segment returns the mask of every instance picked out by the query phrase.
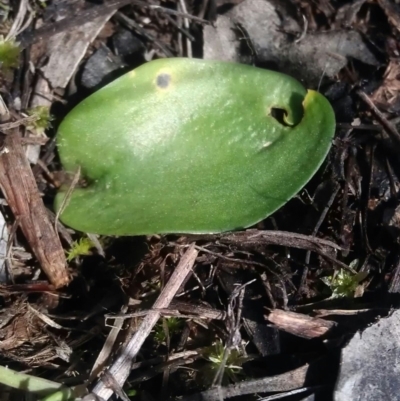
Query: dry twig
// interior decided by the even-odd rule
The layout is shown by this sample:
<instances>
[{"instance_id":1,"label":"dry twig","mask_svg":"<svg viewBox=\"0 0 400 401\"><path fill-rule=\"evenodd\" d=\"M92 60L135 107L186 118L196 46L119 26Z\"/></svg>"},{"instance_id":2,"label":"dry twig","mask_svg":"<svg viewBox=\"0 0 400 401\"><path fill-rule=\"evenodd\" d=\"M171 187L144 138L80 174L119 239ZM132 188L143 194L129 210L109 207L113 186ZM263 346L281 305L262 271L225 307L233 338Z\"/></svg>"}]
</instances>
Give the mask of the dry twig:
<instances>
[{"instance_id":1,"label":"dry twig","mask_svg":"<svg viewBox=\"0 0 400 401\"><path fill-rule=\"evenodd\" d=\"M395 126L388 121L384 115L375 105L366 93L361 90L357 90L357 94L368 106L384 129L389 135L394 143L398 146L400 146L400 134L397 130Z\"/></svg>"},{"instance_id":2,"label":"dry twig","mask_svg":"<svg viewBox=\"0 0 400 401\"><path fill-rule=\"evenodd\" d=\"M65 255L59 239L49 219L48 214L41 198L31 169L21 144L21 140L19 132L15 131L5 137L4 146L0 155L0 186L5 197L12 211L41 266L48 277L49 281L57 288L67 285L70 281L67 269Z\"/></svg>"},{"instance_id":3,"label":"dry twig","mask_svg":"<svg viewBox=\"0 0 400 401\"><path fill-rule=\"evenodd\" d=\"M292 334L298 336L309 339L321 337L326 335L336 326L335 322L331 321L308 316L304 314L276 309L272 310L268 309L268 313L266 317L267 320L281 330Z\"/></svg>"},{"instance_id":4,"label":"dry twig","mask_svg":"<svg viewBox=\"0 0 400 401\"><path fill-rule=\"evenodd\" d=\"M108 371L115 379L120 386L124 384L129 375L133 361L141 347L160 317L160 313L154 310L149 312L142 322L138 330L128 343L126 347ZM167 308L178 290L191 271L197 256L198 252L192 244L182 257L178 265L153 306L154 309L160 309ZM113 391L105 386L103 382L99 381L93 390L93 393L107 400L111 397Z\"/></svg>"},{"instance_id":5,"label":"dry twig","mask_svg":"<svg viewBox=\"0 0 400 401\"><path fill-rule=\"evenodd\" d=\"M288 391L303 387L309 367L307 364L294 370L280 375L242 382L224 387L215 387L200 393L185 397L182 398L182 401L214 401L219 400L220 393L224 399L248 394L252 394L266 392Z\"/></svg>"}]
</instances>

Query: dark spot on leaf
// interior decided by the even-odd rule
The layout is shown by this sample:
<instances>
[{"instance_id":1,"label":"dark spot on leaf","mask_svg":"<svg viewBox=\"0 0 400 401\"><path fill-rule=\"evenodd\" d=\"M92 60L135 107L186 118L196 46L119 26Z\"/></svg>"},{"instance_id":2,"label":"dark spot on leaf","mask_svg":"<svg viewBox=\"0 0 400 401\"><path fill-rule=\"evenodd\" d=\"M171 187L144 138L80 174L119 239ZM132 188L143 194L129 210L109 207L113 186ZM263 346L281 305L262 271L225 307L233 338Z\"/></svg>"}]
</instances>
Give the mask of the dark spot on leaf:
<instances>
[{"instance_id":1,"label":"dark spot on leaf","mask_svg":"<svg viewBox=\"0 0 400 401\"><path fill-rule=\"evenodd\" d=\"M171 78L172 77L168 74L164 73L159 75L158 74L156 82L158 87L163 88L169 87L168 86L170 82Z\"/></svg>"}]
</instances>

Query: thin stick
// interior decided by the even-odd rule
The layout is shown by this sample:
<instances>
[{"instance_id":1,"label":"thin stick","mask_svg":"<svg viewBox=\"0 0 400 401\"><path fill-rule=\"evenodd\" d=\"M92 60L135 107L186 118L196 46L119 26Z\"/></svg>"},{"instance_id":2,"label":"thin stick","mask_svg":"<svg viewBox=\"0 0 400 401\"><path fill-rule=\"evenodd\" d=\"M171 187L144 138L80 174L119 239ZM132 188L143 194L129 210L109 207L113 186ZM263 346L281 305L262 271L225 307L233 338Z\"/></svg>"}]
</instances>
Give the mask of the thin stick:
<instances>
[{"instance_id":1,"label":"thin stick","mask_svg":"<svg viewBox=\"0 0 400 401\"><path fill-rule=\"evenodd\" d=\"M190 19L196 22L208 25L211 23L208 21L185 12L181 12L177 11L157 5L148 5L144 2L139 2L141 1L133 0L133 4L141 5L155 10L156 11L164 12L164 13L182 17L188 19Z\"/></svg>"},{"instance_id":2,"label":"thin stick","mask_svg":"<svg viewBox=\"0 0 400 401\"><path fill-rule=\"evenodd\" d=\"M173 57L173 52L169 48L169 47L164 44L155 37L142 28L139 24L121 12L117 12L114 17L120 22L124 24L129 28L134 30L144 37L148 40L152 42L168 57Z\"/></svg>"},{"instance_id":3,"label":"thin stick","mask_svg":"<svg viewBox=\"0 0 400 401\"><path fill-rule=\"evenodd\" d=\"M274 376L267 377L245 381L229 385L225 387L213 387L200 393L182 397L180 401L208 401L217 400L221 394L224 400L234 397L265 392L276 392L291 391L299 388L303 388L309 369L309 365L307 364L288 372Z\"/></svg>"},{"instance_id":4,"label":"thin stick","mask_svg":"<svg viewBox=\"0 0 400 401\"><path fill-rule=\"evenodd\" d=\"M285 398L291 395L294 395L309 391L314 389L318 389L320 387L304 387L298 389L282 393L272 395L265 398L260 399L257 401L274 401L280 399Z\"/></svg>"},{"instance_id":5,"label":"thin stick","mask_svg":"<svg viewBox=\"0 0 400 401\"><path fill-rule=\"evenodd\" d=\"M172 18L169 14L165 14L165 18L179 30L179 32L186 36L190 41L195 41L195 39L193 35L191 35L189 31L184 28Z\"/></svg>"},{"instance_id":6,"label":"thin stick","mask_svg":"<svg viewBox=\"0 0 400 401\"><path fill-rule=\"evenodd\" d=\"M98 374L105 366L107 361L113 350L113 347L119 333L124 323L124 318L114 317L114 326L109 333L101 351L98 356L93 366L89 376L88 382L90 383L96 378ZM126 313L128 308L124 305L121 312Z\"/></svg>"},{"instance_id":7,"label":"thin stick","mask_svg":"<svg viewBox=\"0 0 400 401\"><path fill-rule=\"evenodd\" d=\"M129 375L133 361L141 347L160 317L160 312L151 310L143 320L139 328L120 355L108 371L115 379L118 384L122 387ZM167 308L170 304L175 295L188 275L191 271L199 251L194 248L194 244L191 245L181 259L175 270L153 306L154 309L160 309ZM113 390L106 387L102 381L99 381L92 392L107 401L113 394Z\"/></svg>"},{"instance_id":8,"label":"thin stick","mask_svg":"<svg viewBox=\"0 0 400 401\"><path fill-rule=\"evenodd\" d=\"M0 130L4 131L7 130L13 129L18 127L21 125L25 125L36 121L39 118L36 116L28 116L30 117L25 117L13 122L11 122L0 124Z\"/></svg>"},{"instance_id":9,"label":"thin stick","mask_svg":"<svg viewBox=\"0 0 400 401\"><path fill-rule=\"evenodd\" d=\"M389 135L394 143L400 147L400 134L392 123L388 121L381 111L377 108L373 102L365 92L359 89L356 93L368 106L384 129Z\"/></svg>"},{"instance_id":10,"label":"thin stick","mask_svg":"<svg viewBox=\"0 0 400 401\"><path fill-rule=\"evenodd\" d=\"M326 216L333 203L340 188L341 187L337 184L331 195L331 196L323 210L317 223L311 235L315 237L317 234L320 227L325 219ZM300 294L305 284L308 273L308 266L310 262L311 252L309 249L306 254L304 270L301 279L300 284L298 288L298 294Z\"/></svg>"},{"instance_id":11,"label":"thin stick","mask_svg":"<svg viewBox=\"0 0 400 401\"><path fill-rule=\"evenodd\" d=\"M80 166L79 166L67 191L62 201L59 209L55 217L54 226L55 232L57 232L57 227L59 220L59 218L64 211L65 209L68 205L73 192L79 182L81 169Z\"/></svg>"},{"instance_id":12,"label":"thin stick","mask_svg":"<svg viewBox=\"0 0 400 401\"><path fill-rule=\"evenodd\" d=\"M21 0L20 2L18 11L10 30L6 36L6 41L13 39L25 29L26 29L32 20L33 16L32 15L33 13L30 7L28 0ZM24 24L25 17L29 11L29 15L27 19Z\"/></svg>"},{"instance_id":13,"label":"thin stick","mask_svg":"<svg viewBox=\"0 0 400 401\"><path fill-rule=\"evenodd\" d=\"M186 46L187 56L190 58L192 58L192 49L191 42L188 37L187 39L186 37ZM179 3L182 10L185 14L188 14L187 11L185 0L180 0ZM186 30L189 31L190 27L189 23L189 19L187 17L183 17L183 19L184 25Z\"/></svg>"}]
</instances>

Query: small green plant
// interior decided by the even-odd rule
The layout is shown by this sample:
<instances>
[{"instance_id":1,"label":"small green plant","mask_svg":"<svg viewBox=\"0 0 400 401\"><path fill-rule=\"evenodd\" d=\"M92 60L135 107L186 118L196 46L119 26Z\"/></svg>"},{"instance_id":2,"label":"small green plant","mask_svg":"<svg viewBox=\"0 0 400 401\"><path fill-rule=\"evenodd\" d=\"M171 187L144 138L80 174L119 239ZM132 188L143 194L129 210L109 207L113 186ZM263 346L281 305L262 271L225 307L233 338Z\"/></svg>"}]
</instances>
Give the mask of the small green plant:
<instances>
[{"instance_id":1,"label":"small green plant","mask_svg":"<svg viewBox=\"0 0 400 401\"><path fill-rule=\"evenodd\" d=\"M2 36L0 36L0 67L6 69L14 68L18 66L19 56L21 50L18 43L12 39L6 39Z\"/></svg>"},{"instance_id":2,"label":"small green plant","mask_svg":"<svg viewBox=\"0 0 400 401\"><path fill-rule=\"evenodd\" d=\"M169 336L171 337L175 334L180 333L184 325L184 320L180 318L173 317L169 317L164 319L166 323L168 330ZM156 342L160 344L166 341L166 334L163 325L162 321L161 321L156 325L155 329L154 338Z\"/></svg>"},{"instance_id":3,"label":"small green plant","mask_svg":"<svg viewBox=\"0 0 400 401\"><path fill-rule=\"evenodd\" d=\"M137 391L135 389L131 389L127 391L126 394L130 397L136 396L137 395Z\"/></svg>"},{"instance_id":4,"label":"small green plant","mask_svg":"<svg viewBox=\"0 0 400 401\"><path fill-rule=\"evenodd\" d=\"M48 6L47 1L48 0L38 0L38 3L41 8L46 8Z\"/></svg>"},{"instance_id":5,"label":"small green plant","mask_svg":"<svg viewBox=\"0 0 400 401\"><path fill-rule=\"evenodd\" d=\"M211 347L207 348L203 355L204 358L209 361L209 363L203 372L206 384L211 384L215 375L221 367L224 357L225 348L221 340L217 340ZM224 369L222 384L227 384L230 382L236 382L240 379L238 376L242 375L242 365L245 360L244 355L237 349L235 348L230 350Z\"/></svg>"},{"instance_id":6,"label":"small green plant","mask_svg":"<svg viewBox=\"0 0 400 401\"><path fill-rule=\"evenodd\" d=\"M90 255L91 254L91 250L94 246L93 242L88 238L85 237L78 240L79 241L74 241L69 251L67 251L67 261L69 262L75 259L80 256Z\"/></svg>"},{"instance_id":7,"label":"small green plant","mask_svg":"<svg viewBox=\"0 0 400 401\"><path fill-rule=\"evenodd\" d=\"M361 281L367 277L368 273L366 272L361 272L354 274L349 271L341 269L335 275L328 277L324 277L320 279L331 289L332 293L332 298L346 297L350 298L354 297L356 291Z\"/></svg>"},{"instance_id":8,"label":"small green plant","mask_svg":"<svg viewBox=\"0 0 400 401\"><path fill-rule=\"evenodd\" d=\"M50 108L46 106L37 106L27 111L28 115L34 117L34 121L26 128L34 130L43 135L46 130L51 127L51 121L53 120L53 116L50 113Z\"/></svg>"}]
</instances>

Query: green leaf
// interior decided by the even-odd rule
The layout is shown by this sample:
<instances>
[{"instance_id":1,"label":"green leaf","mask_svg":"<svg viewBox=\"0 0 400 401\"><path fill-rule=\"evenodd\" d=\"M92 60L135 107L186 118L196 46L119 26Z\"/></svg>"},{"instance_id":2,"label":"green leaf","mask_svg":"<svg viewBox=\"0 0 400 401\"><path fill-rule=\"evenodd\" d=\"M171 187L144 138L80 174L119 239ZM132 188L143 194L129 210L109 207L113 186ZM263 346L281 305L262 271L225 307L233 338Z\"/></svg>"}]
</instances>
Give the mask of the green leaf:
<instances>
[{"instance_id":1,"label":"green leaf","mask_svg":"<svg viewBox=\"0 0 400 401\"><path fill-rule=\"evenodd\" d=\"M32 393L40 397L46 397L46 399L53 401L64 401L75 400L75 396L80 395L83 389L78 386L74 389L67 388L61 384L49 380L19 372L2 366L0 366L0 383L13 388L23 390L29 393Z\"/></svg>"},{"instance_id":2,"label":"green leaf","mask_svg":"<svg viewBox=\"0 0 400 401\"><path fill-rule=\"evenodd\" d=\"M275 72L233 63L176 58L152 61L126 74L87 98L69 113L59 128L57 143L62 164L67 171L72 173L80 166L87 187L75 188L60 218L66 224L80 231L109 235L134 235L164 233L215 233L251 226L274 212L295 195L311 178L323 162L330 148L335 126L334 113L328 101L320 93L305 90L299 82L288 76ZM67 184L56 196L55 209L59 208L68 189Z\"/></svg>"}]
</instances>

